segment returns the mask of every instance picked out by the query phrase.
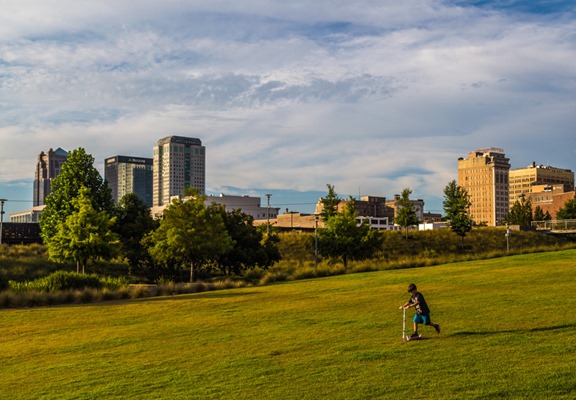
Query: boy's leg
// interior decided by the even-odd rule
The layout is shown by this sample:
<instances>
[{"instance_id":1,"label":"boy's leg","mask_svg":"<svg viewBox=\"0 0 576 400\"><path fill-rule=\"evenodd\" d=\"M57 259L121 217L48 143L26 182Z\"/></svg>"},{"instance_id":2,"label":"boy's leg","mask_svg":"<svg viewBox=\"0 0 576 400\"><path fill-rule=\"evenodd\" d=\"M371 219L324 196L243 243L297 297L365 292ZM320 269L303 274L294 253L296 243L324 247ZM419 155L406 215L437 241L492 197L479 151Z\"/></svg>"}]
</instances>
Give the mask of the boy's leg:
<instances>
[{"instance_id":1,"label":"boy's leg","mask_svg":"<svg viewBox=\"0 0 576 400\"><path fill-rule=\"evenodd\" d=\"M425 324L426 325L431 325L435 329L437 334L441 333L440 332L440 325L432 322L429 315L425 317L424 316Z\"/></svg>"},{"instance_id":2,"label":"boy's leg","mask_svg":"<svg viewBox=\"0 0 576 400\"><path fill-rule=\"evenodd\" d=\"M419 336L418 333L418 329L419 323L423 322L422 321L421 316L417 314L414 316L413 333L411 336L411 338L415 338Z\"/></svg>"}]
</instances>

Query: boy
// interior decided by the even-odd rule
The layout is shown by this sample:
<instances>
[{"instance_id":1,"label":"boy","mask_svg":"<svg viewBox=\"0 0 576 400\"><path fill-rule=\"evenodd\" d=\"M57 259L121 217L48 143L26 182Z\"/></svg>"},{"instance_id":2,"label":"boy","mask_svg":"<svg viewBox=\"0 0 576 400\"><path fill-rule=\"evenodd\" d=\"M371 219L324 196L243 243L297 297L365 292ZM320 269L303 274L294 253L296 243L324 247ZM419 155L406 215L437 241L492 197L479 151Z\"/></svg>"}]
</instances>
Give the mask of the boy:
<instances>
[{"instance_id":1,"label":"boy","mask_svg":"<svg viewBox=\"0 0 576 400\"><path fill-rule=\"evenodd\" d=\"M400 306L400 309L413 307L417 308L413 319L414 325L414 332L410 338L418 338L418 324L430 325L435 328L437 334L441 333L440 332L440 325L433 323L430 318L430 310L426 302L422 293L418 292L416 285L413 283L408 286L408 291L411 295L410 299L402 306Z\"/></svg>"}]
</instances>

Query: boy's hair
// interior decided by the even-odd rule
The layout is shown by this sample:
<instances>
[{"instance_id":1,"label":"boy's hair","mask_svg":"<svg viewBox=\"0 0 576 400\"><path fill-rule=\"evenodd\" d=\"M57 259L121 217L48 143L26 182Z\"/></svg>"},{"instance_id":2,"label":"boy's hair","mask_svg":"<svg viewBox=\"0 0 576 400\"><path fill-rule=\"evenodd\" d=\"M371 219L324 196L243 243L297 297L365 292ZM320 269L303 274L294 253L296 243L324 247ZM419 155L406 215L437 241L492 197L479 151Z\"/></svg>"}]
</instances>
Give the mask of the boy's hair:
<instances>
[{"instance_id":1,"label":"boy's hair","mask_svg":"<svg viewBox=\"0 0 576 400\"><path fill-rule=\"evenodd\" d=\"M413 283L411 283L408 287L408 292L410 292L414 290L417 290L417 288L415 284Z\"/></svg>"}]
</instances>

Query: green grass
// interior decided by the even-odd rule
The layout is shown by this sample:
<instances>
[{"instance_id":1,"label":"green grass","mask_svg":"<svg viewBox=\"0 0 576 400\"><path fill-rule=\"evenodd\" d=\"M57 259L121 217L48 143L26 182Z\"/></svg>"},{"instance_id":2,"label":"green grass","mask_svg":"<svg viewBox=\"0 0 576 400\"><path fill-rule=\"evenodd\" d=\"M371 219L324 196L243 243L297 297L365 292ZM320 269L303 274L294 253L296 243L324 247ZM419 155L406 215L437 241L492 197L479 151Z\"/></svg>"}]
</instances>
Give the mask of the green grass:
<instances>
[{"instance_id":1,"label":"green grass","mask_svg":"<svg viewBox=\"0 0 576 400\"><path fill-rule=\"evenodd\" d=\"M437 399L573 399L576 395L576 297L573 292L576 279L576 249L411 269L364 273L170 297L159 297L120 302L0 311L0 399L395 399L404 398ZM407 300L406 286L415 281L431 306L433 320L442 324L442 334L437 336L432 328L423 328L425 340L401 343L401 312L397 307Z\"/></svg>"}]
</instances>

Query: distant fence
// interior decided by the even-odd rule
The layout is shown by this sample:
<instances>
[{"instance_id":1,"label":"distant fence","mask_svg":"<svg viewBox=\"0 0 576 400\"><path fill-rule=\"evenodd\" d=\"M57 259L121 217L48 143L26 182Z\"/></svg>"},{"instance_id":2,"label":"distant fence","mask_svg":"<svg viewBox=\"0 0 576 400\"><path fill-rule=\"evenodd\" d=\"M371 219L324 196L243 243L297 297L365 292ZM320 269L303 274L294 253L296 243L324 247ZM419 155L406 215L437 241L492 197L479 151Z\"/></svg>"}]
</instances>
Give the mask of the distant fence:
<instances>
[{"instance_id":1,"label":"distant fence","mask_svg":"<svg viewBox=\"0 0 576 400\"><path fill-rule=\"evenodd\" d=\"M6 244L10 245L17 244L23 244L42 243L42 240L40 236L40 228L38 223L20 223L4 222L2 225L2 244Z\"/></svg>"},{"instance_id":2,"label":"distant fence","mask_svg":"<svg viewBox=\"0 0 576 400\"><path fill-rule=\"evenodd\" d=\"M539 221L533 221L532 226L539 230L555 231L556 232L561 231L565 232L568 231L572 232L576 232L576 219L571 219L569 220L561 220Z\"/></svg>"}]
</instances>

